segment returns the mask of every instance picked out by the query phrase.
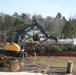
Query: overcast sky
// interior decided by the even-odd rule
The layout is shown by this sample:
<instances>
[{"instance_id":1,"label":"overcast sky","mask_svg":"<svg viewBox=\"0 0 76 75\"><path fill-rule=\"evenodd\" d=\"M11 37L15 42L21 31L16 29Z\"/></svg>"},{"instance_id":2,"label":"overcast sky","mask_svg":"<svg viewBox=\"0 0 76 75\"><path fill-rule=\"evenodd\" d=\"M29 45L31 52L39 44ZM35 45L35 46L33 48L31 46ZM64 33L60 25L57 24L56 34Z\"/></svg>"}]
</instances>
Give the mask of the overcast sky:
<instances>
[{"instance_id":1,"label":"overcast sky","mask_svg":"<svg viewBox=\"0 0 76 75\"><path fill-rule=\"evenodd\" d=\"M65 18L74 17L76 14L76 0L0 0L0 12L1 12L12 15L14 12L18 12L18 14L25 13L30 13L32 15L37 14L38 16L38 14L42 15L42 17L50 16L55 17L59 11L62 15L63 16L67 17Z\"/></svg>"}]
</instances>

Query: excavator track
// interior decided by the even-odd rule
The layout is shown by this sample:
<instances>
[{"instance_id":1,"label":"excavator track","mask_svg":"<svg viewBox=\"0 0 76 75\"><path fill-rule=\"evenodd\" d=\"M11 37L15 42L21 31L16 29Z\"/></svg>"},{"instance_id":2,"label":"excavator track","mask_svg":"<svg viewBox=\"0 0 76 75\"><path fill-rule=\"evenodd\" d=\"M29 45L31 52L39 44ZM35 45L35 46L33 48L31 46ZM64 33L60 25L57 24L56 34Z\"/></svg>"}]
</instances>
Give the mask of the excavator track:
<instances>
[{"instance_id":1,"label":"excavator track","mask_svg":"<svg viewBox=\"0 0 76 75\"><path fill-rule=\"evenodd\" d=\"M25 52L18 52L12 51L6 50L8 51L1 49L0 52L0 54L6 55L6 56L19 57L26 57L27 55L27 53Z\"/></svg>"}]
</instances>

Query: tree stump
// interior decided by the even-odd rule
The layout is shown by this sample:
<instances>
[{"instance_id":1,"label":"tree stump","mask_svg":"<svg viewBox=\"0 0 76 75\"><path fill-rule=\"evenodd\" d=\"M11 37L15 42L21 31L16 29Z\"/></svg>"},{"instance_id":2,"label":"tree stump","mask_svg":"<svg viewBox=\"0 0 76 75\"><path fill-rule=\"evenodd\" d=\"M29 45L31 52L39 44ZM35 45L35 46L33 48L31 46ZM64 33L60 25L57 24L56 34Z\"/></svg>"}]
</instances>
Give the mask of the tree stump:
<instances>
[{"instance_id":1,"label":"tree stump","mask_svg":"<svg viewBox=\"0 0 76 75\"><path fill-rule=\"evenodd\" d=\"M73 72L73 62L72 61L68 61L67 66L67 73L69 73L69 74Z\"/></svg>"}]
</instances>

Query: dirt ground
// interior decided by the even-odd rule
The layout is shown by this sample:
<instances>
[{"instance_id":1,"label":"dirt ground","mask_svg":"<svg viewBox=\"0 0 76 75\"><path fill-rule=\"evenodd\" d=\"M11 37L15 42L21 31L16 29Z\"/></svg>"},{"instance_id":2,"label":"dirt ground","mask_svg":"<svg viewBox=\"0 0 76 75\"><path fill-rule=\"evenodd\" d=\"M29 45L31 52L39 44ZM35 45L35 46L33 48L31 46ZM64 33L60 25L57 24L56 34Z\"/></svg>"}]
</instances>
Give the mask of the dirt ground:
<instances>
[{"instance_id":1,"label":"dirt ground","mask_svg":"<svg viewBox=\"0 0 76 75\"><path fill-rule=\"evenodd\" d=\"M6 72L28 72L43 73L44 74L45 73L49 74L62 75L66 75L67 67L67 63L68 61L72 61L73 63L73 75L76 75L76 57L53 57L55 56L51 57L42 56L44 57L40 56L33 57L35 56L31 57L33 56L26 58L14 58L8 57L8 63L7 61L5 65L4 63L3 67L0 66L0 71L3 72L1 71Z\"/></svg>"},{"instance_id":2,"label":"dirt ground","mask_svg":"<svg viewBox=\"0 0 76 75\"><path fill-rule=\"evenodd\" d=\"M25 59L24 57L24 59L20 59L21 61L20 60L21 64L21 68L17 71L22 71L35 72L40 73L38 72L43 73L53 74L66 75L67 67L67 65L68 61L72 61L73 63L73 75L76 75L76 57L47 57L43 56L45 57L39 56L35 57L30 57Z\"/></svg>"}]
</instances>

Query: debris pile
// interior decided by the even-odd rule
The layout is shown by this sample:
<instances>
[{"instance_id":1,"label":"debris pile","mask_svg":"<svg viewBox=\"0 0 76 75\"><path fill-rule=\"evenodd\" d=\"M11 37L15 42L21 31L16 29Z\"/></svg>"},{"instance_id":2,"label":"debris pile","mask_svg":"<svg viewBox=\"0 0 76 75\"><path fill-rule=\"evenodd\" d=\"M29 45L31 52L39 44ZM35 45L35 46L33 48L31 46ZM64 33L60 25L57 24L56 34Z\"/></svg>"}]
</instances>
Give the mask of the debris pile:
<instances>
[{"instance_id":1,"label":"debris pile","mask_svg":"<svg viewBox=\"0 0 76 75\"><path fill-rule=\"evenodd\" d=\"M0 54L0 71L9 72L17 72L15 71L19 70L20 67L19 66L18 59L14 57L7 56Z\"/></svg>"}]
</instances>

